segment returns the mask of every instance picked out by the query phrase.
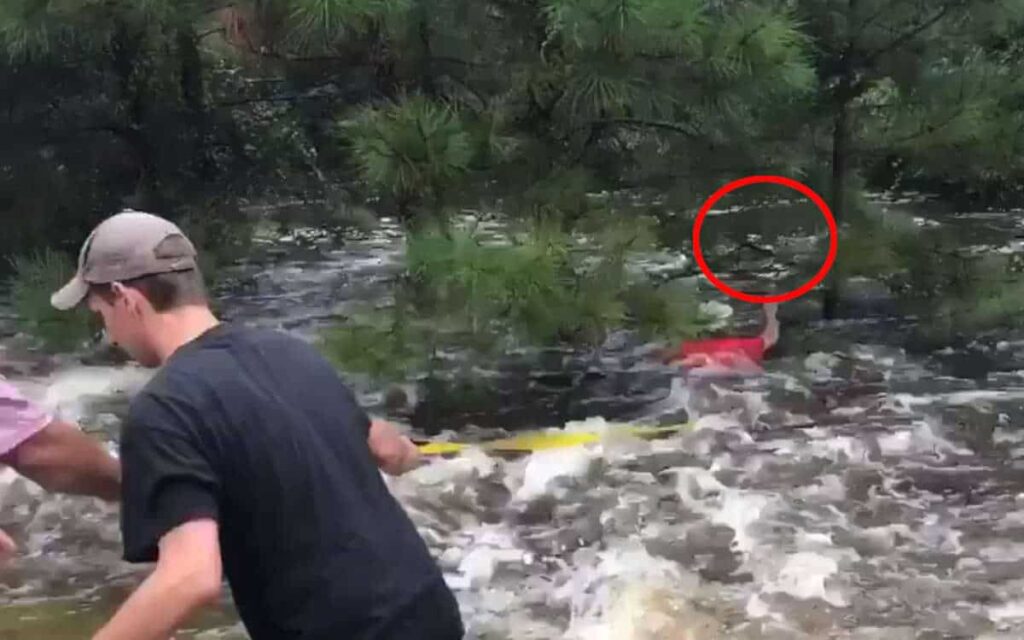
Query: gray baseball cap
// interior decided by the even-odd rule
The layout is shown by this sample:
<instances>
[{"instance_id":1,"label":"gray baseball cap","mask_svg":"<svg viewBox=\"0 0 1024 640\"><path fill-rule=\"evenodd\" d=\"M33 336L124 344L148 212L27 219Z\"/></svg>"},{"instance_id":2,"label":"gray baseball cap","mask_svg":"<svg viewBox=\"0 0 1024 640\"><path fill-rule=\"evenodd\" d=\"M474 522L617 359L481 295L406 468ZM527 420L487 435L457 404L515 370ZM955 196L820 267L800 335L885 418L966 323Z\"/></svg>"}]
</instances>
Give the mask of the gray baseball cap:
<instances>
[{"instance_id":1,"label":"gray baseball cap","mask_svg":"<svg viewBox=\"0 0 1024 640\"><path fill-rule=\"evenodd\" d=\"M106 219L93 230L81 248L76 275L62 288L51 296L51 305L60 310L69 310L80 304L88 294L90 284L101 284L126 281L145 276L193 269L197 268L197 253L191 242L175 224L156 215L134 211L125 211Z\"/></svg>"}]
</instances>

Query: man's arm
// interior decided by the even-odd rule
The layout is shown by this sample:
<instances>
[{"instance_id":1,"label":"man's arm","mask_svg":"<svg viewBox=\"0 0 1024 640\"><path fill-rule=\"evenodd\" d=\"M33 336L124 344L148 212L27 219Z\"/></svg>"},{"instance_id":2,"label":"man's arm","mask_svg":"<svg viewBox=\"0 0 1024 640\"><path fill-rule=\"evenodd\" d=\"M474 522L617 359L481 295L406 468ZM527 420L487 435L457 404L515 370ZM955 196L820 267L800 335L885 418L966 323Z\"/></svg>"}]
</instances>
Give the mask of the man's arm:
<instances>
[{"instance_id":1,"label":"man's arm","mask_svg":"<svg viewBox=\"0 0 1024 640\"><path fill-rule=\"evenodd\" d=\"M84 433L74 425L59 420L55 420L0 458L0 462L6 464L51 492L96 496L108 501L117 501L120 496L120 463L97 440Z\"/></svg>"},{"instance_id":2,"label":"man's arm","mask_svg":"<svg viewBox=\"0 0 1024 640\"><path fill-rule=\"evenodd\" d=\"M160 539L158 561L154 571L122 606L112 619L94 636L93 640L167 640L197 609L216 602L221 594L222 565L216 520L208 519L188 521L172 530Z\"/></svg>"},{"instance_id":3,"label":"man's arm","mask_svg":"<svg viewBox=\"0 0 1024 640\"><path fill-rule=\"evenodd\" d=\"M372 420L369 431L368 442L371 451L380 469L389 475L396 476L401 475L417 467L421 462L421 455L416 445L393 425L385 421L377 420Z\"/></svg>"}]
</instances>

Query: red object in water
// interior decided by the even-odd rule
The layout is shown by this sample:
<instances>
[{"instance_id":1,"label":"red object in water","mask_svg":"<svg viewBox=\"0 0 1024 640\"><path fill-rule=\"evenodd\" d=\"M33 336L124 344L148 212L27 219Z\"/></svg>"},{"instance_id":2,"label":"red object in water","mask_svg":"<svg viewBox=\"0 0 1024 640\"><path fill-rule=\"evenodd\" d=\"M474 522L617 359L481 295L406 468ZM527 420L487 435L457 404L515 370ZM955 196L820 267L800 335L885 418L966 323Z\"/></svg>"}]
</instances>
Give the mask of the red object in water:
<instances>
[{"instance_id":1,"label":"red object in water","mask_svg":"<svg viewBox=\"0 0 1024 640\"><path fill-rule=\"evenodd\" d=\"M740 338L736 337L688 341L681 344L678 354L675 359L681 360L693 355L703 354L715 359L720 359L724 356L728 357L737 353L742 354L755 363L759 363L763 360L765 351L765 343L761 336L746 338Z\"/></svg>"}]
</instances>

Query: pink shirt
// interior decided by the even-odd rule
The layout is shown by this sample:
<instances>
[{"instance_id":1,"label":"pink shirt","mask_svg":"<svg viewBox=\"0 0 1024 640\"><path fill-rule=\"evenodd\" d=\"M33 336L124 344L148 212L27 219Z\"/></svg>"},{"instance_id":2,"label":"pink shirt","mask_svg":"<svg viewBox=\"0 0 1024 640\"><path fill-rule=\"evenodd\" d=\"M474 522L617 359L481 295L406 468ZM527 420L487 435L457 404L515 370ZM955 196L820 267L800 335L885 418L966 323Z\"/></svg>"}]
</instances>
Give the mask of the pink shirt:
<instances>
[{"instance_id":1,"label":"pink shirt","mask_svg":"<svg viewBox=\"0 0 1024 640\"><path fill-rule=\"evenodd\" d=\"M45 427L53 420L53 416L42 408L24 397L19 390L0 376L0 455L6 454Z\"/></svg>"}]
</instances>

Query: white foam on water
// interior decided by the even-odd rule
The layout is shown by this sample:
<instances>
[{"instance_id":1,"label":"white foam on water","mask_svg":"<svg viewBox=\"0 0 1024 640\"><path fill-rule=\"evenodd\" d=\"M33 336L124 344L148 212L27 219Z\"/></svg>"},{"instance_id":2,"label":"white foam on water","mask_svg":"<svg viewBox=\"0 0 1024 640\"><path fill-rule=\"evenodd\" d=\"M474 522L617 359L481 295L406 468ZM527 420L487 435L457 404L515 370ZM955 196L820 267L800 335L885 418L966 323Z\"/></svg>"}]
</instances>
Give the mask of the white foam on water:
<instances>
[{"instance_id":1,"label":"white foam on water","mask_svg":"<svg viewBox=\"0 0 1024 640\"><path fill-rule=\"evenodd\" d=\"M400 477L384 476L393 489L400 485L404 485L412 489L421 485L447 485L466 482L473 478L488 476L494 472L498 465L497 461L478 448L473 447L462 451L459 456L445 460L437 460L416 469Z\"/></svg>"},{"instance_id":2,"label":"white foam on water","mask_svg":"<svg viewBox=\"0 0 1024 640\"><path fill-rule=\"evenodd\" d=\"M463 548L469 548L468 552L461 557L457 570L458 575L446 577L451 588L463 590L478 588L490 583L498 566L504 563L524 562L527 555L525 551L517 548L511 532L503 525L483 525L480 529L461 532L459 537L472 541Z\"/></svg>"},{"instance_id":3,"label":"white foam on water","mask_svg":"<svg viewBox=\"0 0 1024 640\"><path fill-rule=\"evenodd\" d=\"M808 452L811 456L828 459L838 463L844 460L850 461L863 462L868 459L869 449L864 439L845 436L835 436L828 438L822 438L813 440L802 446L800 450Z\"/></svg>"},{"instance_id":4,"label":"white foam on water","mask_svg":"<svg viewBox=\"0 0 1024 640\"><path fill-rule=\"evenodd\" d=\"M764 581L762 588L762 593L785 593L800 600L820 599L836 607L848 607L848 602L839 590L829 583L831 578L838 574L839 566L835 559L817 553L809 552L799 552L788 556L775 577Z\"/></svg>"},{"instance_id":5,"label":"white foam on water","mask_svg":"<svg viewBox=\"0 0 1024 640\"><path fill-rule=\"evenodd\" d=\"M729 526L735 532L733 545L735 549L741 552L748 553L755 548L757 542L754 536L748 533L748 528L760 519L769 506L775 501L771 496L745 491L728 489L723 492L719 508L709 515L712 522Z\"/></svg>"},{"instance_id":6,"label":"white foam on water","mask_svg":"<svg viewBox=\"0 0 1024 640\"><path fill-rule=\"evenodd\" d=\"M1024 543L1015 543L1007 541L1003 541L997 544L984 547L977 551L978 555L988 561L993 562L1017 562L1024 558Z\"/></svg>"},{"instance_id":7,"label":"white foam on water","mask_svg":"<svg viewBox=\"0 0 1024 640\"><path fill-rule=\"evenodd\" d=\"M705 430L714 431L723 431L742 430L742 425L737 416L730 414L710 414L699 418L693 424L692 431L697 432Z\"/></svg>"},{"instance_id":8,"label":"white foam on water","mask_svg":"<svg viewBox=\"0 0 1024 640\"><path fill-rule=\"evenodd\" d=\"M865 528L860 530L859 534L872 543L875 550L882 551L890 551L895 548L900 540L914 540L916 536L911 528L905 524L895 524L882 526Z\"/></svg>"},{"instance_id":9,"label":"white foam on water","mask_svg":"<svg viewBox=\"0 0 1024 640\"><path fill-rule=\"evenodd\" d=\"M764 618L769 616L774 618L779 621L783 621L784 617L780 614L772 612L770 605L763 600L759 593L753 593L748 600L745 609L747 616L752 619Z\"/></svg>"},{"instance_id":10,"label":"white foam on water","mask_svg":"<svg viewBox=\"0 0 1024 640\"><path fill-rule=\"evenodd\" d=\"M924 406L940 403L952 406L968 405L983 400L1017 400L1024 399L1024 389L1015 389L985 390L962 391L940 394L893 394L893 399L897 400L907 407Z\"/></svg>"},{"instance_id":11,"label":"white foam on water","mask_svg":"<svg viewBox=\"0 0 1024 640\"><path fill-rule=\"evenodd\" d=\"M833 415L841 417L852 417L868 412L866 407L851 406L849 407L836 407L829 412Z\"/></svg>"},{"instance_id":12,"label":"white foam on water","mask_svg":"<svg viewBox=\"0 0 1024 640\"><path fill-rule=\"evenodd\" d=\"M758 547L758 540L750 530L751 526L759 521L770 511L770 507L777 501L776 497L769 494L730 488L718 481L710 470L693 467L667 469L665 473L675 475L675 487L682 503L691 509L707 518L710 522L727 526L733 531L732 548L746 557Z\"/></svg>"},{"instance_id":13,"label":"white foam on water","mask_svg":"<svg viewBox=\"0 0 1024 640\"><path fill-rule=\"evenodd\" d=\"M724 326L725 322L734 315L734 309L730 305L717 301L707 301L699 306L700 313L714 319L715 323L712 328L716 328Z\"/></svg>"},{"instance_id":14,"label":"white foam on water","mask_svg":"<svg viewBox=\"0 0 1024 640\"><path fill-rule=\"evenodd\" d=\"M666 470L665 474L673 474L676 479L676 490L684 504L693 507L700 507L704 499L721 494L727 488L719 482L711 472L706 469L697 467L681 467Z\"/></svg>"},{"instance_id":15,"label":"white foam on water","mask_svg":"<svg viewBox=\"0 0 1024 640\"><path fill-rule=\"evenodd\" d=\"M960 555L964 549L960 541L963 536L963 532L959 531L940 521L940 517L936 514L928 514L915 536L921 544L948 554Z\"/></svg>"},{"instance_id":16,"label":"white foam on water","mask_svg":"<svg viewBox=\"0 0 1024 640\"><path fill-rule=\"evenodd\" d=\"M522 483L515 492L514 497L516 501L528 501L548 494L559 495L564 494L567 489L558 482L564 479L578 479L586 475L599 455L593 448L580 446L561 450L539 451L530 455L522 475Z\"/></svg>"},{"instance_id":17,"label":"white foam on water","mask_svg":"<svg viewBox=\"0 0 1024 640\"><path fill-rule=\"evenodd\" d=\"M39 403L59 418L73 422L80 422L86 415L87 402L93 398L108 398L116 396L131 397L144 386L154 374L154 370L136 366L112 367L75 366L75 367L57 372L47 378L38 378L17 382L19 389L23 389L27 397Z\"/></svg>"},{"instance_id":18,"label":"white foam on water","mask_svg":"<svg viewBox=\"0 0 1024 640\"><path fill-rule=\"evenodd\" d=\"M1010 620L1024 620L1024 600L1015 600L999 606L989 607L988 614L991 620L998 623Z\"/></svg>"},{"instance_id":19,"label":"white foam on water","mask_svg":"<svg viewBox=\"0 0 1024 640\"><path fill-rule=\"evenodd\" d=\"M1003 562L1023 553L1016 542L978 544L977 539L950 527L959 521L942 504L899 494L889 467L867 461L871 452L880 449L906 466L936 453L962 452L927 421L895 426L875 439L876 435L836 436L836 430L820 427L753 438L740 414L756 415L768 408L763 394L715 388L719 400L735 401L735 412L699 416L693 432L643 445L653 450L699 457L701 467L671 467L683 521L642 520L665 495L652 473L620 466L640 450L602 444L536 453L509 462L472 448L451 459L440 459L388 483L420 528L458 596L471 637L511 637L524 640L706 640L725 637L719 618L694 606L709 594L755 623L764 634L740 637L789 638L819 637L796 629L798 623L786 609L772 610L777 594L845 609L850 603L843 575L875 570L890 584L914 573L903 554L925 551L949 556L962 553L966 540L981 572L987 562ZM719 524L735 532L731 550L740 553L740 570L754 574L753 582L730 585L702 582L680 562L651 555L643 542L653 536L686 546L689 532L710 529ZM88 397L129 391L137 372L81 367L43 381L52 400L71 414L82 411ZM75 545L81 503L47 500L24 516L34 562L69 562L48 556L64 534ZM861 529L850 505L844 471L867 464L882 475L881 487L869 489L866 503L856 506L888 519L885 507L893 504L910 512L905 522ZM487 488L504 483L515 507L545 505L554 497L555 514L524 525L504 514L497 524L486 524L475 501ZM574 552L543 546L571 529L577 510L605 526L601 540ZM839 357L818 353L806 362L813 375L781 378L787 389L811 397L806 381L816 373L830 379ZM999 625L1024 621L1024 601L1009 600L986 611ZM6 473L0 475L0 503L24 504L14 493L31 491ZM677 378L664 407L691 408L694 392ZM566 425L567 431L584 430L610 435L613 424L596 417ZM846 637L887 639L914 637L896 629L860 629ZM799 464L781 472L803 479L779 489L769 461ZM807 478L802 464L818 457L833 461L818 475ZM906 413L920 397L908 396L909 404L885 395L881 406ZM637 520L639 534L615 529L620 513ZM1009 510L994 528L1024 521L1024 511ZM839 546L840 530L857 540L863 559L852 548ZM835 413L859 421L865 409L852 405ZM921 591L949 589L945 582L921 580ZM581 481L601 466L593 494ZM866 350L854 350L859 357L884 363L890 360ZM746 489L763 474L773 490ZM776 457L762 452L766 446L777 447ZM611 506L594 504L608 496Z\"/></svg>"},{"instance_id":20,"label":"white foam on water","mask_svg":"<svg viewBox=\"0 0 1024 640\"><path fill-rule=\"evenodd\" d=\"M997 427L993 433L993 442L997 444L1011 443L1010 444L1024 443L1024 429L1005 429L1002 427Z\"/></svg>"},{"instance_id":21,"label":"white foam on water","mask_svg":"<svg viewBox=\"0 0 1024 640\"><path fill-rule=\"evenodd\" d=\"M972 453L970 449L958 446L946 439L938 435L930 422L926 420L919 420L914 422L912 429L893 432L878 437L878 442L884 455L903 455L915 453L928 453L939 455L946 453L968 455Z\"/></svg>"},{"instance_id":22,"label":"white foam on water","mask_svg":"<svg viewBox=\"0 0 1024 640\"><path fill-rule=\"evenodd\" d=\"M627 540L604 551L585 550L574 554L571 572L553 595L554 600L569 603L571 615L570 624L562 638L566 640L656 640L663 638L693 639L718 637L711 635L691 635L700 632L701 625L708 627L708 619L701 620L701 624L695 624L696 615L684 616L687 600L699 588L699 578L682 570L677 563L651 556L637 540Z\"/></svg>"},{"instance_id":23,"label":"white foam on water","mask_svg":"<svg viewBox=\"0 0 1024 640\"><path fill-rule=\"evenodd\" d=\"M832 371L840 362L840 358L834 354L819 352L815 352L806 357L804 361L804 367L811 373L814 378L821 379L828 379L832 377Z\"/></svg>"}]
</instances>

